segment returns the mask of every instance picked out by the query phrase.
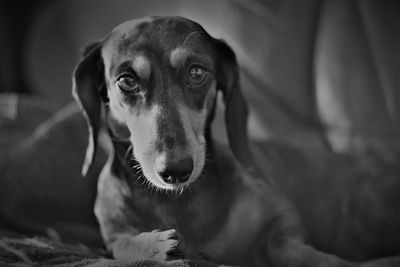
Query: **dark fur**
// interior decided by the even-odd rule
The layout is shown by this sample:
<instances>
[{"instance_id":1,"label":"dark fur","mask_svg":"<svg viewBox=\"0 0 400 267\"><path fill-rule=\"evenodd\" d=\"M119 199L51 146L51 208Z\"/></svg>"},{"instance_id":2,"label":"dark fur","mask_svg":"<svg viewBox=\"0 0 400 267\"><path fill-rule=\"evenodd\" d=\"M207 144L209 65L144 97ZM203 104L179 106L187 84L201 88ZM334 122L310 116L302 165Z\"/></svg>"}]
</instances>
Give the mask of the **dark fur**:
<instances>
[{"instance_id":1,"label":"dark fur","mask_svg":"<svg viewBox=\"0 0 400 267\"><path fill-rule=\"evenodd\" d=\"M348 266L358 265L318 251L303 243L300 223L290 204L280 195L279 190L265 180L254 164L249 147L246 128L247 108L239 87L239 73L234 53L225 43L209 36L197 23L178 17L157 17L139 24L131 29L135 34L119 42L116 54L132 53L139 50L151 59L152 65L165 67L154 69L146 86L146 105L153 105L155 101L165 108L166 119L162 119L158 125L163 132L158 145L162 150L182 145L181 126L178 121L174 121L175 101L186 98L186 105L195 111L204 97L199 96L194 99L183 97L172 99L163 90L172 90L179 83L180 74L167 67L169 60L166 56L192 32L200 30L202 37L189 45L213 61L218 89L223 93L226 109L225 116L230 150L213 143L210 127L215 107L207 115L207 123L204 129L207 140L207 159L202 176L193 183L188 190L179 193L150 190L144 185L145 179L131 170L130 143L125 141L127 134L118 134L124 131L121 125L109 123L105 126L112 135L112 151L101 175L95 210L107 248L118 258L138 248L133 238L156 230L176 229L176 233L168 235L166 239L154 244L156 253L166 254L165 260L181 254L187 258L204 258L218 263L253 266ZM97 134L105 120L100 117L101 111L104 107L100 95L104 78L97 64L102 61L101 53L102 43L98 43L87 54L75 71L74 82L74 94L85 113L92 131L90 148L85 163L86 171L96 150ZM177 239L178 246L169 246L158 243ZM111 72L115 71L116 66L111 66ZM106 40L114 38L111 34ZM162 124L169 120L170 124Z\"/></svg>"}]
</instances>

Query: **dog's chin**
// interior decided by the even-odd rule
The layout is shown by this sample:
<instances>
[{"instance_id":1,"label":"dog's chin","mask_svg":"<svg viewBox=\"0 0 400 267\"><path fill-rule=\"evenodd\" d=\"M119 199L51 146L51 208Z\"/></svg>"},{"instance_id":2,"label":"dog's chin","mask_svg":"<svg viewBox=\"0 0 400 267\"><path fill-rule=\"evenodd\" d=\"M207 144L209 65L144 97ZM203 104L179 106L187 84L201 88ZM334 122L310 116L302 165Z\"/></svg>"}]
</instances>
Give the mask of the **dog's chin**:
<instances>
[{"instance_id":1,"label":"dog's chin","mask_svg":"<svg viewBox=\"0 0 400 267\"><path fill-rule=\"evenodd\" d=\"M147 176L146 175L146 179L157 189L161 191L172 191L180 192L184 190L193 182L198 178L193 179L192 181L188 180L188 181L184 183L174 184L169 184L164 182L161 177L155 177L147 178Z\"/></svg>"}]
</instances>

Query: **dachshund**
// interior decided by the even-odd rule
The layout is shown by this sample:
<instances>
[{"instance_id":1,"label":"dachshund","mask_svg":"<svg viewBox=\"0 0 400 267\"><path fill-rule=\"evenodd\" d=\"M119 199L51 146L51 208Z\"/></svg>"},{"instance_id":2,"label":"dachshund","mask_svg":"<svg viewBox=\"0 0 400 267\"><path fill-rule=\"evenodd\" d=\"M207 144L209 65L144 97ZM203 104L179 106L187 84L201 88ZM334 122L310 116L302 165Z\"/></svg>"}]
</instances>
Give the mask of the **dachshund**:
<instances>
[{"instance_id":1,"label":"dachshund","mask_svg":"<svg viewBox=\"0 0 400 267\"><path fill-rule=\"evenodd\" d=\"M73 96L80 105L89 127L89 141L82 171L83 175L89 173L100 142L108 144L108 159L99 176L97 196L94 209L105 245L114 258L122 260L153 260L162 262L178 258L201 259L222 264L250 266L361 266L330 254L318 251L304 242L300 220L290 202L286 200L275 185L267 180L256 165L250 149L246 125L248 109L240 88L239 69L234 52L224 41L211 37L198 23L182 17L162 17L157 16L128 21L118 26L101 41L90 44L85 50L83 58L74 71L73 82ZM211 124L216 112L217 98L221 94L225 105L225 119L229 147L219 144L212 139Z\"/></svg>"}]
</instances>

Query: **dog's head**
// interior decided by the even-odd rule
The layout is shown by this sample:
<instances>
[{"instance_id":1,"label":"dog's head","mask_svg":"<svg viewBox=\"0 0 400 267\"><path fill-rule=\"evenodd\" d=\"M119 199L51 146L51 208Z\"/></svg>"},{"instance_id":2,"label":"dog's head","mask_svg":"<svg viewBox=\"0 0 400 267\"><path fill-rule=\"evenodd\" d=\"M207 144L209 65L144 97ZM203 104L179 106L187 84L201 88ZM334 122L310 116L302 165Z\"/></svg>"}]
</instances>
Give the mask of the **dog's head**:
<instances>
[{"instance_id":1,"label":"dog's head","mask_svg":"<svg viewBox=\"0 0 400 267\"><path fill-rule=\"evenodd\" d=\"M217 90L222 90L226 106L225 117L229 142L235 156L245 167L249 165L249 151L246 128L247 108L239 87L238 68L234 53L224 42L213 38L197 23L181 17L153 17L144 19L128 21L118 26L101 42L93 44L87 48L84 57L76 69L73 78L73 94L83 110L89 125L89 143L83 170L85 175L92 162L96 147L98 133L101 126L101 109L106 95L114 135L120 138L127 139L132 143L134 157L140 166L144 175L155 187L166 189L179 189L193 182L201 173L205 163L206 153L205 131L213 117Z\"/></svg>"}]
</instances>

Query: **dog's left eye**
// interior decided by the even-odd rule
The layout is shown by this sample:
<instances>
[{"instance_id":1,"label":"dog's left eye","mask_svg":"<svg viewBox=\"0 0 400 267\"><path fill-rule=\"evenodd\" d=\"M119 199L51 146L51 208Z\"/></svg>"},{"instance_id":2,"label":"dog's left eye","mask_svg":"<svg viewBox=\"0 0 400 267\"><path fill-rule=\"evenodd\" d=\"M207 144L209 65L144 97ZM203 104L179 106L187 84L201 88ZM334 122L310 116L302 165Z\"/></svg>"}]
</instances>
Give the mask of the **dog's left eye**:
<instances>
[{"instance_id":1,"label":"dog's left eye","mask_svg":"<svg viewBox=\"0 0 400 267\"><path fill-rule=\"evenodd\" d=\"M188 81L190 85L194 86L198 86L200 85L206 80L207 76L207 70L202 67L198 66L194 66L190 68L188 77Z\"/></svg>"},{"instance_id":2,"label":"dog's left eye","mask_svg":"<svg viewBox=\"0 0 400 267\"><path fill-rule=\"evenodd\" d=\"M135 93L139 91L139 84L136 78L132 76L128 75L123 75L118 78L117 83L118 87L123 91L127 93Z\"/></svg>"}]
</instances>

